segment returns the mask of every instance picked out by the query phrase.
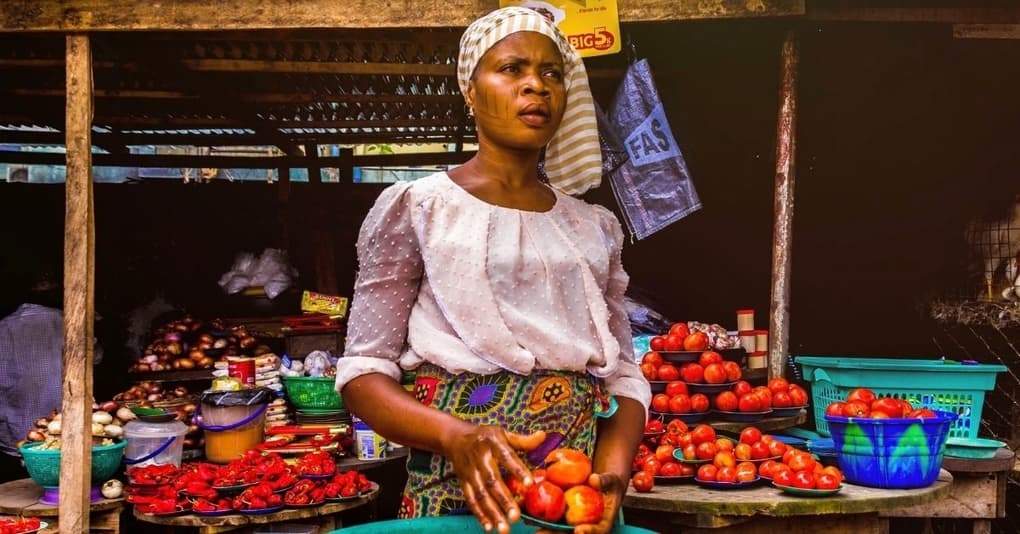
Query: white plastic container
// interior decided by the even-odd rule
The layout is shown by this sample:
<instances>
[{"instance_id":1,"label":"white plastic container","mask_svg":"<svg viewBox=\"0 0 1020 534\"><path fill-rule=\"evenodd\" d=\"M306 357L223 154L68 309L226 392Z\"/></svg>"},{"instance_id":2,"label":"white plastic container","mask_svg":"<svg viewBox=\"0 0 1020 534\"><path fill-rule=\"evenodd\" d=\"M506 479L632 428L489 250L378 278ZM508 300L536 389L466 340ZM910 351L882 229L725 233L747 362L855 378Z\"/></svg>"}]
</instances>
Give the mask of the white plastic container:
<instances>
[{"instance_id":1,"label":"white plastic container","mask_svg":"<svg viewBox=\"0 0 1020 534\"><path fill-rule=\"evenodd\" d=\"M127 423L124 428L124 435L127 442L124 455L124 463L129 467L156 464L172 464L180 467L182 456L184 438L188 427L182 422L175 420L164 422L147 422L135 419Z\"/></svg>"},{"instance_id":2,"label":"white plastic container","mask_svg":"<svg viewBox=\"0 0 1020 534\"><path fill-rule=\"evenodd\" d=\"M387 444L386 440L374 432L367 424L357 418L354 422L354 438L359 460L373 460L385 458L387 450Z\"/></svg>"}]
</instances>

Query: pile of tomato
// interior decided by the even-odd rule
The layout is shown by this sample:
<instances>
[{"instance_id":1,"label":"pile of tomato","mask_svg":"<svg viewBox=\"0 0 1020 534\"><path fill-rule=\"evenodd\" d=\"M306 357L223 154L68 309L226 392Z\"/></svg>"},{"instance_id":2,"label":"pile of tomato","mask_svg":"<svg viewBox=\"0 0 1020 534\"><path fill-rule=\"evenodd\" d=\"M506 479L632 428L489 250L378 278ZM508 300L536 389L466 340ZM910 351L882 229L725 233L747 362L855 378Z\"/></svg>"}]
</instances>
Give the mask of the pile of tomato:
<instances>
[{"instance_id":1,"label":"pile of tomato","mask_svg":"<svg viewBox=\"0 0 1020 534\"><path fill-rule=\"evenodd\" d=\"M531 474L534 483L526 487L521 480L509 476L506 482L518 504L523 506L524 513L541 520L554 523L565 523L572 526L597 523L602 519L605 503L601 492L589 484L589 478L593 471L592 459L581 451L567 448L559 448L549 452L544 461L545 468L535 469Z\"/></svg>"},{"instance_id":2,"label":"pile of tomato","mask_svg":"<svg viewBox=\"0 0 1020 534\"><path fill-rule=\"evenodd\" d=\"M18 534L35 531L41 528L41 522L39 518L35 517L27 518L0 518L0 534Z\"/></svg>"},{"instance_id":3,"label":"pile of tomato","mask_svg":"<svg viewBox=\"0 0 1020 534\"><path fill-rule=\"evenodd\" d=\"M915 408L908 400L884 396L877 396L871 389L862 387L851 390L846 396L844 401L835 401L826 406L825 414L829 415L847 417L888 418L934 418L938 415L930 408Z\"/></svg>"}]
</instances>

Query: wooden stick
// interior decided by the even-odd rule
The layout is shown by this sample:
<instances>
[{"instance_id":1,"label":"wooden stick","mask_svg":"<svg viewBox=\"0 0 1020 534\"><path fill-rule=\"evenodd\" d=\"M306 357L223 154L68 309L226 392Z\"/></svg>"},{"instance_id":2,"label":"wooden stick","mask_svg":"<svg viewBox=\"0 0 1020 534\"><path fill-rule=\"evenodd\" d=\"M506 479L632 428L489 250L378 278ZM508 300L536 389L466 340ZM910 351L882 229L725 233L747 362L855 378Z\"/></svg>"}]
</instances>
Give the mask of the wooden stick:
<instances>
[{"instance_id":1,"label":"wooden stick","mask_svg":"<svg viewBox=\"0 0 1020 534\"><path fill-rule=\"evenodd\" d=\"M66 115L66 202L64 248L64 294L62 436L60 483L59 530L61 534L78 534L89 531L91 460L91 412L93 381L94 258L94 222L91 165L92 79L90 39L86 34L68 34L66 38L66 82L67 90Z\"/></svg>"},{"instance_id":2,"label":"wooden stick","mask_svg":"<svg viewBox=\"0 0 1020 534\"><path fill-rule=\"evenodd\" d=\"M777 125L777 139L774 208L774 219L769 347L769 377L784 376L789 343L789 309L793 232L796 138L796 124L798 45L795 30L788 30L782 48L780 101Z\"/></svg>"}]
</instances>

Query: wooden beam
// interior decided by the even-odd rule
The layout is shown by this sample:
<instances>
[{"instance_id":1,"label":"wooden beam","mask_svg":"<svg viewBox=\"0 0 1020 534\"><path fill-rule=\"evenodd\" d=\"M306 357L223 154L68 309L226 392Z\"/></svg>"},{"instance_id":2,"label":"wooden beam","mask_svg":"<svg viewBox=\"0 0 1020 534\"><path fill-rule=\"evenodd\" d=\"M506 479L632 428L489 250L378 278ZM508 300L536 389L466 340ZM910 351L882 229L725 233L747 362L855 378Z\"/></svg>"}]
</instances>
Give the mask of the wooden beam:
<instances>
[{"instance_id":1,"label":"wooden beam","mask_svg":"<svg viewBox=\"0 0 1020 534\"><path fill-rule=\"evenodd\" d=\"M91 460L91 410L93 386L94 254L94 218L91 166L92 84L91 51L89 35L71 34L66 37L66 79L67 91L66 114L66 163L64 256L63 339L62 438L60 475L59 534L77 534L89 531Z\"/></svg>"},{"instance_id":2,"label":"wooden beam","mask_svg":"<svg viewBox=\"0 0 1020 534\"><path fill-rule=\"evenodd\" d=\"M364 63L317 61L240 60L224 59L184 59L179 62L186 69L203 72L258 72L316 74L386 75L427 76L439 76L456 77L456 65L450 64L420 63Z\"/></svg>"},{"instance_id":3,"label":"wooden beam","mask_svg":"<svg viewBox=\"0 0 1020 534\"><path fill-rule=\"evenodd\" d=\"M789 344L790 286L792 266L796 139L797 83L799 52L797 36L795 30L789 30L785 37L781 54L780 86L775 175L773 248L769 340L769 377L784 377Z\"/></svg>"},{"instance_id":4,"label":"wooden beam","mask_svg":"<svg viewBox=\"0 0 1020 534\"><path fill-rule=\"evenodd\" d=\"M307 157L283 156L265 156L162 155L140 154L92 154L91 159L94 166L193 168L241 168L256 169L307 168L310 163ZM354 166L387 167L442 165L463 163L473 156L475 152L437 152L433 153L353 156L350 163ZM56 153L0 151L0 162L7 163L50 165L63 165L65 161L64 154ZM342 168L349 163L343 156L317 158L314 162L321 167Z\"/></svg>"},{"instance_id":5,"label":"wooden beam","mask_svg":"<svg viewBox=\"0 0 1020 534\"><path fill-rule=\"evenodd\" d=\"M829 7L823 2L813 2L806 12L805 19L813 21L858 22L901 22L934 23L990 24L1020 23L1020 8L920 8L898 7Z\"/></svg>"},{"instance_id":6,"label":"wooden beam","mask_svg":"<svg viewBox=\"0 0 1020 534\"><path fill-rule=\"evenodd\" d=\"M965 39L1020 39L1020 24L954 24L953 29L953 34L954 38Z\"/></svg>"},{"instance_id":7,"label":"wooden beam","mask_svg":"<svg viewBox=\"0 0 1020 534\"><path fill-rule=\"evenodd\" d=\"M294 0L287 2L268 2L264 0L220 0L213 2L198 2L191 0L166 0L158 2L147 0L4 0L0 5L0 32L47 31L119 31L188 30L213 31L275 29L301 29L466 27L472 20L498 7L498 0L395 0L383 3L373 0L345 0L341 5L335 0ZM715 0L711 1L641 0L618 0L618 11L622 22L669 21L700 19L802 15L805 11L805 0Z\"/></svg>"},{"instance_id":8,"label":"wooden beam","mask_svg":"<svg viewBox=\"0 0 1020 534\"><path fill-rule=\"evenodd\" d=\"M361 134L327 133L278 133L276 138L269 138L259 133L229 134L161 133L100 133L92 132L92 145L103 147L148 145L165 146L254 146L271 145L282 136L296 142L305 142L312 141L322 144L366 144L384 142L395 144L425 142L424 133L420 136L405 132ZM61 132L44 132L34 131L0 130L0 143L11 144L45 145L64 146L66 136ZM0 123L4 123L6 118L0 115ZM444 135L444 139L449 139L449 135ZM473 132L469 139L474 139Z\"/></svg>"}]
</instances>

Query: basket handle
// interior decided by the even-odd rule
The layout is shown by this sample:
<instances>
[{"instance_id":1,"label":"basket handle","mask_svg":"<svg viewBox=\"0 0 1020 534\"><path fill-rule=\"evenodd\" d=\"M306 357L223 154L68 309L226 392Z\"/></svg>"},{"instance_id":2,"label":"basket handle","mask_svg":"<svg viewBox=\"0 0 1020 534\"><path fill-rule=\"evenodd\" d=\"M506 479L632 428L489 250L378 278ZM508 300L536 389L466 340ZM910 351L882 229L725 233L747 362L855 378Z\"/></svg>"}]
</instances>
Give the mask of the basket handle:
<instances>
[{"instance_id":1,"label":"basket handle","mask_svg":"<svg viewBox=\"0 0 1020 534\"><path fill-rule=\"evenodd\" d=\"M127 458L126 455L123 459L123 463L131 465L147 461L157 456L166 450L179 436L171 436L154 451L140 458Z\"/></svg>"},{"instance_id":2,"label":"basket handle","mask_svg":"<svg viewBox=\"0 0 1020 534\"><path fill-rule=\"evenodd\" d=\"M216 432L227 431L235 429L248 424L255 420L266 411L268 404L261 404L257 410L249 416L236 423L228 425L207 425L203 423L201 416L201 403L197 403L195 411L193 421L199 428Z\"/></svg>"},{"instance_id":3,"label":"basket handle","mask_svg":"<svg viewBox=\"0 0 1020 534\"><path fill-rule=\"evenodd\" d=\"M829 376L822 368L817 368L812 372L814 381L821 381L832 382Z\"/></svg>"}]
</instances>

